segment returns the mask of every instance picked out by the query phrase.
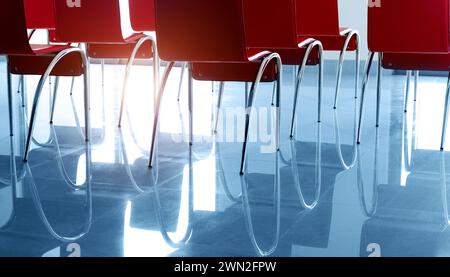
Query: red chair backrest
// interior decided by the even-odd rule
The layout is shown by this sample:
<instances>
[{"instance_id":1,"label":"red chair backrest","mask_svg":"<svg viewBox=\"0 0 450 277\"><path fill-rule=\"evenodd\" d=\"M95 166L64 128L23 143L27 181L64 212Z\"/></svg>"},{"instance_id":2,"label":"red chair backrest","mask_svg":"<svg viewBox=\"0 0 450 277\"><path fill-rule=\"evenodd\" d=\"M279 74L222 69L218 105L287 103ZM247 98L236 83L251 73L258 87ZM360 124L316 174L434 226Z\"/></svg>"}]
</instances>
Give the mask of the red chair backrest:
<instances>
[{"instance_id":1,"label":"red chair backrest","mask_svg":"<svg viewBox=\"0 0 450 277\"><path fill-rule=\"evenodd\" d=\"M26 25L26 18L23 0L9 0L7 1L0 1L0 26L3 26L2 39L0 39L0 55L13 55L28 54L32 53L28 40L28 37Z\"/></svg>"},{"instance_id":2,"label":"red chair backrest","mask_svg":"<svg viewBox=\"0 0 450 277\"><path fill-rule=\"evenodd\" d=\"M129 0L130 10L130 17L131 23L133 30L139 32L143 32L148 31L148 32L156 30L155 25L155 13L154 0Z\"/></svg>"},{"instance_id":3,"label":"red chair backrest","mask_svg":"<svg viewBox=\"0 0 450 277\"><path fill-rule=\"evenodd\" d=\"M244 18L246 41L247 47L258 48L294 48L298 47L296 25L295 0L244 0Z\"/></svg>"},{"instance_id":4,"label":"red chair backrest","mask_svg":"<svg viewBox=\"0 0 450 277\"><path fill-rule=\"evenodd\" d=\"M66 42L106 43L121 43L125 40L122 33L120 4L119 2L123 0L72 0L54 0L56 24L56 36L59 41ZM81 5L68 5L69 2L78 3Z\"/></svg>"},{"instance_id":5,"label":"red chair backrest","mask_svg":"<svg viewBox=\"0 0 450 277\"><path fill-rule=\"evenodd\" d=\"M55 29L55 21L53 4L53 0L24 0L25 9L26 15L26 24L28 29Z\"/></svg>"},{"instance_id":6,"label":"red chair backrest","mask_svg":"<svg viewBox=\"0 0 450 277\"><path fill-rule=\"evenodd\" d=\"M243 17L242 0L155 0L156 22L156 30L158 37L158 48L160 57L164 60L169 61L195 61L199 62L242 61L246 60L246 50Z\"/></svg>"},{"instance_id":7,"label":"red chair backrest","mask_svg":"<svg viewBox=\"0 0 450 277\"><path fill-rule=\"evenodd\" d=\"M368 7L368 37L369 49L374 52L424 53L448 53L449 47L449 0L383 0L380 7Z\"/></svg>"},{"instance_id":8,"label":"red chair backrest","mask_svg":"<svg viewBox=\"0 0 450 277\"><path fill-rule=\"evenodd\" d=\"M339 21L339 13L338 0L296 0L297 35L303 37L326 36L334 36L339 35L340 30Z\"/></svg>"}]
</instances>

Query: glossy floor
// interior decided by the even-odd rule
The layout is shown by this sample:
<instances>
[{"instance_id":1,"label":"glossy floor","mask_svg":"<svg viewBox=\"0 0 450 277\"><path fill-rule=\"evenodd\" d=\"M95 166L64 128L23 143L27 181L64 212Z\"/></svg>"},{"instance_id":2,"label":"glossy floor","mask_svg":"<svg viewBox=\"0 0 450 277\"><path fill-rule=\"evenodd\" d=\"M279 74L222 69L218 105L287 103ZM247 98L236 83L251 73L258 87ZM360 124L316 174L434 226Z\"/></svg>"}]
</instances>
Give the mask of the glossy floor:
<instances>
[{"instance_id":1,"label":"glossy floor","mask_svg":"<svg viewBox=\"0 0 450 277\"><path fill-rule=\"evenodd\" d=\"M71 79L61 79L54 126L48 124L50 89L46 87L41 102L34 142L28 164L22 161L26 117L22 103L31 102L37 81L36 77L27 77L25 102L19 93L14 93L15 138L9 138L5 64L0 62L0 256L7 256L357 256L450 256L450 241L446 173L450 173L450 155L438 151L446 80L440 77L420 77L417 102L410 101L408 114L403 112L405 77L386 73L383 82L380 129L375 128L375 83L370 82L364 118L363 141L354 157L354 125L359 102L355 101L351 74L344 74L339 109L332 110L335 76L326 74L323 101L323 122L317 125L317 94L313 69L308 69L300 97L295 141L288 138L293 99L293 69L286 66L281 101L281 153L272 152L271 117L274 111L270 106L272 85L263 84L256 98L252 134L257 134L250 144L245 177L239 175L243 131L244 84L226 83L218 135L212 135L215 96L209 82L195 82L194 145L190 148L183 138L188 128L186 79L179 103L177 97L180 68L175 69L169 80L162 110L157 163L151 171L147 166L153 113L151 67L136 66L131 77L125 120L121 129L116 128L124 67L117 65L106 65L105 83L102 87L100 65L92 64L92 141L87 147L83 139L82 81L76 79L73 97L69 95Z\"/></svg>"}]
</instances>

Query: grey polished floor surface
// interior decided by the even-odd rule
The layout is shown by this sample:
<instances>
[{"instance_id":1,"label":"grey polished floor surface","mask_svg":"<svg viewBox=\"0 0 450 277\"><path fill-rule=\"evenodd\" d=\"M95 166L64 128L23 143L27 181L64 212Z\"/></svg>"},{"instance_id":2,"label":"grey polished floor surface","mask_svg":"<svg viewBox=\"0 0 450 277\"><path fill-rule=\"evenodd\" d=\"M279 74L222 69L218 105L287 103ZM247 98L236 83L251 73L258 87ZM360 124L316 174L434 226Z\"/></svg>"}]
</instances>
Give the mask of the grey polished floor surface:
<instances>
[{"instance_id":1,"label":"grey polished floor surface","mask_svg":"<svg viewBox=\"0 0 450 277\"><path fill-rule=\"evenodd\" d=\"M92 140L87 146L82 138L83 114L82 80L76 79L73 97L69 95L71 79L61 79L54 125L49 125L50 87L46 87L42 96L33 144L28 163L22 163L27 118L38 77L26 77L26 100L18 93L14 93L15 137L9 136L5 61L0 63L0 256L296 256L450 256L450 239L446 177L450 172L449 152L439 152L439 147L446 79L441 77L420 77L416 103L411 99L407 113L403 112L405 77L386 72L383 82L380 128L375 128L375 79L371 80L366 101L362 144L354 148L355 117L359 108L355 99L352 74L344 74L338 110L332 110L335 76L326 74L323 101L323 122L317 123L317 96L314 69L308 69L299 100L295 140L288 139L293 99L292 67L286 67L281 102L281 152L273 152L271 84L262 84L256 98L251 133L255 134L250 144L245 175L239 176L244 116L244 84L226 83L218 134L212 134L217 87L213 95L210 82L195 82L194 105L195 144L190 148L184 138L188 129L186 79L179 103L177 97L180 69L176 68L170 78L163 104L156 166L150 170L148 165L153 109L151 67L136 66L132 73L123 127L118 129L117 122L124 66L106 64L105 75L106 83L102 87L100 65L92 64L91 90ZM18 83L15 78L14 92Z\"/></svg>"}]
</instances>

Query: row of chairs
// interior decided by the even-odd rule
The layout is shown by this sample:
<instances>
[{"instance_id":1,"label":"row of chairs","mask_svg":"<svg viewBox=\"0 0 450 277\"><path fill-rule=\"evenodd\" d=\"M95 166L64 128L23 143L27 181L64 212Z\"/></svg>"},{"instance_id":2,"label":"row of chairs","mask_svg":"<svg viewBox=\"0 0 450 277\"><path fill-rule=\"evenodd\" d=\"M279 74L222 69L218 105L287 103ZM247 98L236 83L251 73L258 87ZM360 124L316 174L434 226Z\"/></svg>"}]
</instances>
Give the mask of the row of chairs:
<instances>
[{"instance_id":1,"label":"row of chairs","mask_svg":"<svg viewBox=\"0 0 450 277\"><path fill-rule=\"evenodd\" d=\"M159 114L165 86L170 73L176 62L188 63L189 78L188 91L189 125L189 143L193 144L193 80L225 82L229 81L252 82L252 87L246 101L246 121L240 173L244 173L250 120L254 99L261 82L275 82L276 86L272 102L277 109L277 149L279 149L280 109L280 99L282 95L282 65L299 65L296 79L290 137L293 138L298 96L306 66L319 66L318 87L318 120L320 125L323 75L323 51L341 51L336 82L334 109L337 105L342 71L346 51L356 51L355 97L358 97L359 69L359 36L357 31L339 26L339 12L337 0L189 0L13 0L0 4L0 25L7 26L4 40L0 41L0 54L8 56L8 94L10 110L10 129L13 136L11 74L28 75L42 75L34 98L24 159L27 161L40 94L46 79L50 76L79 76L84 74L85 96L85 139L90 140L89 108L89 58L129 58L126 75L136 58L153 58L155 86L155 116L149 166L153 167L158 130ZM381 88L381 68L415 70L438 70L449 71L449 0L384 0L381 6L369 6L369 22L368 33L370 53L363 82L358 135L358 143L360 138L365 91L375 51L380 53L378 76L377 127L379 123ZM45 29L50 31L51 44L43 45L29 44L28 29ZM165 73L159 80L159 59L167 62ZM127 75L124 84L119 125L122 118L127 83ZM222 106L223 88L221 84L218 99L218 111ZM445 114L441 148L443 150L447 118ZM75 43L86 44L86 51L71 45ZM450 83L450 77L446 101L446 115ZM52 110L55 106L55 94Z\"/></svg>"}]
</instances>

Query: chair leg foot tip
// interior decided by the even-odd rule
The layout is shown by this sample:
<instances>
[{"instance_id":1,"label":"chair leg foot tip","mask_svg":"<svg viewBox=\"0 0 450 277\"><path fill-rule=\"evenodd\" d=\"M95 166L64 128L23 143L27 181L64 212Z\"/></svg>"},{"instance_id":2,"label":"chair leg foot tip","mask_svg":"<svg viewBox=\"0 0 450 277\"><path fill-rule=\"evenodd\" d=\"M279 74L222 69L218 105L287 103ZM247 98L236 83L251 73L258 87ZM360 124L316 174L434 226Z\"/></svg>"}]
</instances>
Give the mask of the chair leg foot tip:
<instances>
[{"instance_id":1,"label":"chair leg foot tip","mask_svg":"<svg viewBox=\"0 0 450 277\"><path fill-rule=\"evenodd\" d=\"M239 175L242 176L245 174L242 172L240 172Z\"/></svg>"},{"instance_id":2,"label":"chair leg foot tip","mask_svg":"<svg viewBox=\"0 0 450 277\"><path fill-rule=\"evenodd\" d=\"M358 140L357 145L360 145L362 143L359 141Z\"/></svg>"},{"instance_id":3,"label":"chair leg foot tip","mask_svg":"<svg viewBox=\"0 0 450 277\"><path fill-rule=\"evenodd\" d=\"M332 108L335 110L338 108L335 106Z\"/></svg>"},{"instance_id":4,"label":"chair leg foot tip","mask_svg":"<svg viewBox=\"0 0 450 277\"><path fill-rule=\"evenodd\" d=\"M440 151L444 151L444 148L442 147L441 146Z\"/></svg>"}]
</instances>

